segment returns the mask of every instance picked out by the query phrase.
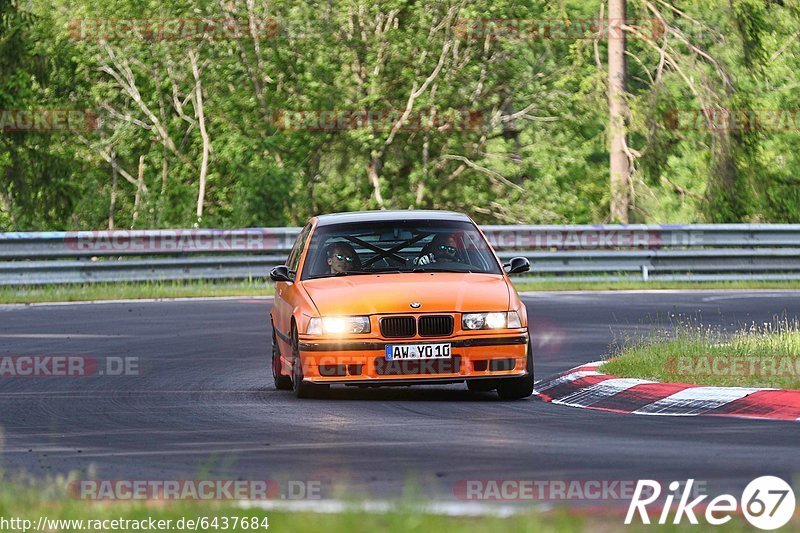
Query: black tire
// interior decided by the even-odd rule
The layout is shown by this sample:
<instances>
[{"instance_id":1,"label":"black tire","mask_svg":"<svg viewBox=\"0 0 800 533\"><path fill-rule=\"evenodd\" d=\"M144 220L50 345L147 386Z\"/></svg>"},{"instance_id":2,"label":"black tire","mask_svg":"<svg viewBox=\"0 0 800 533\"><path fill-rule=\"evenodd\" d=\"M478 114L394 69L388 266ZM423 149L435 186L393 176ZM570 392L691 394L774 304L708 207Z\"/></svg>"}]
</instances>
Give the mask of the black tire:
<instances>
[{"instance_id":1,"label":"black tire","mask_svg":"<svg viewBox=\"0 0 800 533\"><path fill-rule=\"evenodd\" d=\"M501 400L516 400L528 397L532 395L534 386L534 368L532 347L530 339L527 348L526 375L518 378L507 379L503 379L498 382L497 393Z\"/></svg>"},{"instance_id":2,"label":"black tire","mask_svg":"<svg viewBox=\"0 0 800 533\"><path fill-rule=\"evenodd\" d=\"M303 372L299 354L299 338L296 330L293 326L291 339L292 351L292 388L296 397L301 399L308 398L322 397L329 389L330 385L317 385L303 381Z\"/></svg>"},{"instance_id":3,"label":"black tire","mask_svg":"<svg viewBox=\"0 0 800 533\"><path fill-rule=\"evenodd\" d=\"M479 380L467 380L466 382L468 390L474 392L489 392L494 390L497 388L498 384L496 380L488 379L481 379Z\"/></svg>"},{"instance_id":4,"label":"black tire","mask_svg":"<svg viewBox=\"0 0 800 533\"><path fill-rule=\"evenodd\" d=\"M291 376L287 376L283 375L280 363L280 351L276 335L274 323L271 323L272 327L272 353L271 360L272 372L275 386L277 390L292 390L292 381Z\"/></svg>"}]
</instances>

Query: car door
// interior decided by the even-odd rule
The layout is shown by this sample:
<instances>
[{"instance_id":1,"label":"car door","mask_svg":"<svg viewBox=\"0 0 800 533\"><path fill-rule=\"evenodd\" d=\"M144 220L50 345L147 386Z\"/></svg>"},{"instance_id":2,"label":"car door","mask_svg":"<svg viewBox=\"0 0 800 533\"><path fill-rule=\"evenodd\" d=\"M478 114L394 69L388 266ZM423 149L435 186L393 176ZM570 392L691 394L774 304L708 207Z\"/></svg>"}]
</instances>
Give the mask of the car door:
<instances>
[{"instance_id":1,"label":"car door","mask_svg":"<svg viewBox=\"0 0 800 533\"><path fill-rule=\"evenodd\" d=\"M274 305L274 324L277 330L276 334L281 344L281 353L284 357L288 357L291 348L287 340L290 333L291 320L298 298L296 293L298 289L293 282L276 282ZM292 271L296 273L306 244L313 225L309 222L301 231L296 240L285 264Z\"/></svg>"}]
</instances>

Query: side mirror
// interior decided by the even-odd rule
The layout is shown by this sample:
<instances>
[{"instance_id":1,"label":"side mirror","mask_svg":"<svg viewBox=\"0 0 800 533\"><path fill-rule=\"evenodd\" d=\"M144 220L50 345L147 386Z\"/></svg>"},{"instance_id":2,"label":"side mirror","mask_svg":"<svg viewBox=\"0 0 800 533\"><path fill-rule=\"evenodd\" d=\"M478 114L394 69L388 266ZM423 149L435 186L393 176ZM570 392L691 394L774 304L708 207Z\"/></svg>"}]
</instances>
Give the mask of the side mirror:
<instances>
[{"instance_id":1,"label":"side mirror","mask_svg":"<svg viewBox=\"0 0 800 533\"><path fill-rule=\"evenodd\" d=\"M270 278L274 281L293 282L293 272L285 265L280 265L273 268L270 273Z\"/></svg>"},{"instance_id":2,"label":"side mirror","mask_svg":"<svg viewBox=\"0 0 800 533\"><path fill-rule=\"evenodd\" d=\"M507 273L514 274L526 272L530 270L530 264L527 258L523 257L515 257L510 260L511 261L503 266Z\"/></svg>"}]
</instances>

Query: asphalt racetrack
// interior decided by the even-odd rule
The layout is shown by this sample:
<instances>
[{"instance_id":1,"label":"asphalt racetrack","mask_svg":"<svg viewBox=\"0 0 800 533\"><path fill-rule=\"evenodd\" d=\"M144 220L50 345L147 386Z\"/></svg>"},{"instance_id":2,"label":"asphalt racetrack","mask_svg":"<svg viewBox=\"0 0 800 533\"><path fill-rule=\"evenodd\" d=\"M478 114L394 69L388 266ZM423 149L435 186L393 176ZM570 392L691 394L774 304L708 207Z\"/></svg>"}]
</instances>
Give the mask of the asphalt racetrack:
<instances>
[{"instance_id":1,"label":"asphalt racetrack","mask_svg":"<svg viewBox=\"0 0 800 533\"><path fill-rule=\"evenodd\" d=\"M646 478L668 481L693 478L717 487L734 489L763 474L796 479L800 461L800 423L708 417L647 417L586 410L548 404L535 397L515 402L500 402L494 393L471 393L462 385L380 389L334 388L328 400L296 400L292 393L274 390L268 362L270 335L268 315L272 300L237 299L69 305L0 306L0 355L77 355L95 358L103 369L107 358L137 358L138 375L74 377L0 377L0 470L48 479L73 472L96 479L166 480L210 477L236 479L320 480L323 496L334 495L334 487L345 487L346 494L393 499L413 484L436 499L455 500L454 486L461 480L514 479L632 480ZM531 293L523 297L531 319L537 379L601 358L613 341L667 320L670 313L700 316L704 323L731 328L739 324L770 321L774 315L800 316L800 292Z\"/></svg>"}]
</instances>

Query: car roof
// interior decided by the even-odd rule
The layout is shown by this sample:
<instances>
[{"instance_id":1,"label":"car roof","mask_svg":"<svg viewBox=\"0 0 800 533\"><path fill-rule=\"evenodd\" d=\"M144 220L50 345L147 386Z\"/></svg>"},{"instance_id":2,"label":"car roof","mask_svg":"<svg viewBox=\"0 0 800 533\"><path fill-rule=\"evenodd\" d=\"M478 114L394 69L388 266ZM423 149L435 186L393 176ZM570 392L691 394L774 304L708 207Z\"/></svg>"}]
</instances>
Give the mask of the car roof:
<instances>
[{"instance_id":1,"label":"car roof","mask_svg":"<svg viewBox=\"0 0 800 533\"><path fill-rule=\"evenodd\" d=\"M318 226L348 223L367 222L408 221L423 221L427 220L446 221L460 221L471 222L471 219L465 214L449 211L439 210L374 210L372 211L346 212L321 215L316 217Z\"/></svg>"}]
</instances>

